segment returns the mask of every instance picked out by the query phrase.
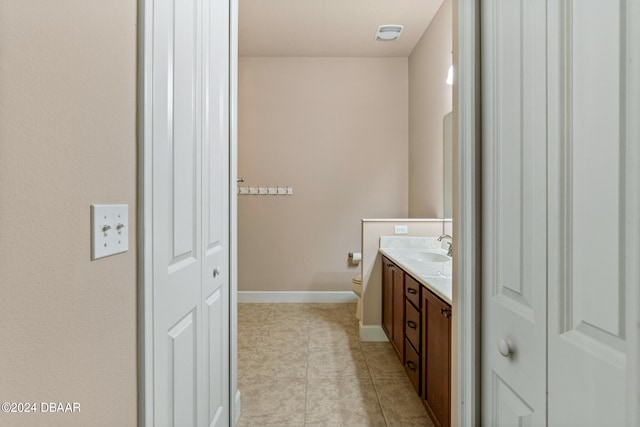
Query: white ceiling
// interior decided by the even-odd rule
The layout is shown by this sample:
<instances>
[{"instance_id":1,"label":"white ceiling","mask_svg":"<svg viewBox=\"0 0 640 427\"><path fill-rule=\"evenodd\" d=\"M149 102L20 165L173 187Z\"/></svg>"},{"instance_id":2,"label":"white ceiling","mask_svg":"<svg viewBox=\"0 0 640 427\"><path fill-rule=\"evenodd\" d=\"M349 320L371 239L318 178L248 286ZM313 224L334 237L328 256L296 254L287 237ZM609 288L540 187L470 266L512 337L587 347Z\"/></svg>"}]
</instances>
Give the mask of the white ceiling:
<instances>
[{"instance_id":1,"label":"white ceiling","mask_svg":"<svg viewBox=\"0 0 640 427\"><path fill-rule=\"evenodd\" d=\"M408 57L444 0L239 0L239 56L257 56L368 57L390 56L401 57ZM375 41L375 34L378 27L384 24L396 24L405 25L399 40L391 42L383 42Z\"/></svg>"}]
</instances>

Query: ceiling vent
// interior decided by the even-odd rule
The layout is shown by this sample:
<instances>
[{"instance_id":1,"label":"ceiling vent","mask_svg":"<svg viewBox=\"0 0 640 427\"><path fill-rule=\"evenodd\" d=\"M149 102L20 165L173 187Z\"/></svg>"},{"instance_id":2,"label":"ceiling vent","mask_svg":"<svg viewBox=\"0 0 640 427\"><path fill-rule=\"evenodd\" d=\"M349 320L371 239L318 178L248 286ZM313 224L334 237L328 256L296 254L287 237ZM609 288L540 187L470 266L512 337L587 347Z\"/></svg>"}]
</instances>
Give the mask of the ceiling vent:
<instances>
[{"instance_id":1,"label":"ceiling vent","mask_svg":"<svg viewBox=\"0 0 640 427\"><path fill-rule=\"evenodd\" d=\"M375 39L378 41L393 41L398 39L403 29L403 25L381 25L377 30Z\"/></svg>"}]
</instances>

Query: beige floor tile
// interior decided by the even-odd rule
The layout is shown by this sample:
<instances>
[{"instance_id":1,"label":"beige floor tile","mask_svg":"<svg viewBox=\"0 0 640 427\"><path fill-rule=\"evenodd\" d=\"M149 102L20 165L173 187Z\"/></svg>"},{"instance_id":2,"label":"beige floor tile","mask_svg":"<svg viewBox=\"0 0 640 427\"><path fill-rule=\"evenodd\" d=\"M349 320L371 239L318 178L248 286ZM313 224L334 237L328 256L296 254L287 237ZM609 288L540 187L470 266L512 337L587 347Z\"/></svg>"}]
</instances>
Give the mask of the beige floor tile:
<instances>
[{"instance_id":1,"label":"beige floor tile","mask_svg":"<svg viewBox=\"0 0 640 427\"><path fill-rule=\"evenodd\" d=\"M239 326L244 325L252 325L261 324L267 320L271 312L271 307L265 304L243 303L238 305L238 322Z\"/></svg>"},{"instance_id":2,"label":"beige floor tile","mask_svg":"<svg viewBox=\"0 0 640 427\"><path fill-rule=\"evenodd\" d=\"M260 317L262 316L252 316L246 315L248 316L238 316L238 328L247 329L254 329L262 327L267 320L268 316Z\"/></svg>"},{"instance_id":3,"label":"beige floor tile","mask_svg":"<svg viewBox=\"0 0 640 427\"><path fill-rule=\"evenodd\" d=\"M280 347L276 348L267 346L265 347L259 347L255 355L249 362L247 368L253 378L272 378L276 379L293 378L306 378L307 374L307 369L308 349L304 348L292 348L284 349Z\"/></svg>"},{"instance_id":4,"label":"beige floor tile","mask_svg":"<svg viewBox=\"0 0 640 427\"><path fill-rule=\"evenodd\" d=\"M413 389L390 343L360 343L358 323L354 316L355 304L239 304L238 355L238 383L242 396L242 414L238 426L346 426L350 427L369 426L433 426L420 400Z\"/></svg>"},{"instance_id":5,"label":"beige floor tile","mask_svg":"<svg viewBox=\"0 0 640 427\"><path fill-rule=\"evenodd\" d=\"M250 353L251 354L255 353L256 350L258 346L258 342L252 341L241 341L239 340L237 344L238 348L238 354Z\"/></svg>"},{"instance_id":6,"label":"beige floor tile","mask_svg":"<svg viewBox=\"0 0 640 427\"><path fill-rule=\"evenodd\" d=\"M306 412L306 425L330 426L334 425L351 426L385 426L385 422L371 379L366 378L356 378L308 379L307 385Z\"/></svg>"},{"instance_id":7,"label":"beige floor tile","mask_svg":"<svg viewBox=\"0 0 640 427\"><path fill-rule=\"evenodd\" d=\"M271 308L270 312L273 316L273 314L308 314L310 308L308 304L285 303L281 304L271 304Z\"/></svg>"},{"instance_id":8,"label":"beige floor tile","mask_svg":"<svg viewBox=\"0 0 640 427\"><path fill-rule=\"evenodd\" d=\"M304 328L296 329L292 331L284 329L274 328L276 329L267 329L262 332L260 343L263 344L273 346L287 346L294 345L300 347L308 347L309 337L309 328Z\"/></svg>"},{"instance_id":9,"label":"beige floor tile","mask_svg":"<svg viewBox=\"0 0 640 427\"><path fill-rule=\"evenodd\" d=\"M339 377L343 378L350 377L369 377L369 373L365 359L360 346L328 345L330 346L310 348L309 352L308 367L308 378L332 378Z\"/></svg>"},{"instance_id":10,"label":"beige floor tile","mask_svg":"<svg viewBox=\"0 0 640 427\"><path fill-rule=\"evenodd\" d=\"M298 322L290 322L281 320L276 322L267 322L261 330L263 335L277 335L275 334L291 336L309 335L309 331L310 329L308 321Z\"/></svg>"},{"instance_id":11,"label":"beige floor tile","mask_svg":"<svg viewBox=\"0 0 640 427\"><path fill-rule=\"evenodd\" d=\"M343 316L330 315L312 314L309 320L311 329L317 328L338 327L348 328L353 329L359 328L357 319L349 313Z\"/></svg>"},{"instance_id":12,"label":"beige floor tile","mask_svg":"<svg viewBox=\"0 0 640 427\"><path fill-rule=\"evenodd\" d=\"M265 303L238 303L238 314L249 313L269 312L275 307L277 307L277 305Z\"/></svg>"},{"instance_id":13,"label":"beige floor tile","mask_svg":"<svg viewBox=\"0 0 640 427\"><path fill-rule=\"evenodd\" d=\"M329 318L333 317L349 319L355 319L355 314L356 306L349 304L315 304L308 309L309 313L311 317Z\"/></svg>"},{"instance_id":14,"label":"beige floor tile","mask_svg":"<svg viewBox=\"0 0 640 427\"><path fill-rule=\"evenodd\" d=\"M237 365L237 373L239 378L244 378L252 376L252 367L251 365L256 352L253 350L249 351L249 350L238 348Z\"/></svg>"},{"instance_id":15,"label":"beige floor tile","mask_svg":"<svg viewBox=\"0 0 640 427\"><path fill-rule=\"evenodd\" d=\"M308 304L308 310L312 312L329 312L333 313L340 312L351 312L355 314L356 304L334 303L318 303L314 304Z\"/></svg>"},{"instance_id":16,"label":"beige floor tile","mask_svg":"<svg viewBox=\"0 0 640 427\"><path fill-rule=\"evenodd\" d=\"M344 310L348 311L353 309L355 312L356 304L354 303L309 303L307 305L308 309L313 310L320 310L329 311Z\"/></svg>"},{"instance_id":17,"label":"beige floor tile","mask_svg":"<svg viewBox=\"0 0 640 427\"><path fill-rule=\"evenodd\" d=\"M403 366L389 342L362 342L362 349L371 374L372 378L404 378L406 375Z\"/></svg>"},{"instance_id":18,"label":"beige floor tile","mask_svg":"<svg viewBox=\"0 0 640 427\"><path fill-rule=\"evenodd\" d=\"M330 327L323 327L311 328L309 335L309 344L310 348L318 347L322 347L330 345L355 346L359 346L360 344L359 334L355 328L339 325L335 325Z\"/></svg>"},{"instance_id":19,"label":"beige floor tile","mask_svg":"<svg viewBox=\"0 0 640 427\"><path fill-rule=\"evenodd\" d=\"M251 346L255 346L260 340L260 339L264 333L260 328L253 328L246 325L238 325L238 331L237 338L238 346L244 345Z\"/></svg>"},{"instance_id":20,"label":"beige floor tile","mask_svg":"<svg viewBox=\"0 0 640 427\"><path fill-rule=\"evenodd\" d=\"M420 398L415 391L408 378L378 378L373 380L385 416L390 426L425 426L434 427L422 403Z\"/></svg>"},{"instance_id":21,"label":"beige floor tile","mask_svg":"<svg viewBox=\"0 0 640 427\"><path fill-rule=\"evenodd\" d=\"M260 379L252 379L243 381L241 392L242 396L242 404L241 415L238 426L303 426L305 414L305 379L274 379L266 382Z\"/></svg>"},{"instance_id":22,"label":"beige floor tile","mask_svg":"<svg viewBox=\"0 0 640 427\"><path fill-rule=\"evenodd\" d=\"M307 341L295 341L297 340L285 341L271 340L267 339L262 341L256 348L256 354L260 357L266 358L285 357L289 356L294 357L300 356L301 357L307 357L309 349Z\"/></svg>"},{"instance_id":23,"label":"beige floor tile","mask_svg":"<svg viewBox=\"0 0 640 427\"><path fill-rule=\"evenodd\" d=\"M297 417L292 420L282 420L274 422L267 422L261 419L246 419L246 420L241 417L236 426L237 427L304 427L305 425L303 421L301 422Z\"/></svg>"},{"instance_id":24,"label":"beige floor tile","mask_svg":"<svg viewBox=\"0 0 640 427\"><path fill-rule=\"evenodd\" d=\"M295 329L299 327L304 327L309 325L309 314L305 311L300 312L292 311L281 312L276 311L270 314L263 324L266 327L271 327L278 326L284 328Z\"/></svg>"}]
</instances>

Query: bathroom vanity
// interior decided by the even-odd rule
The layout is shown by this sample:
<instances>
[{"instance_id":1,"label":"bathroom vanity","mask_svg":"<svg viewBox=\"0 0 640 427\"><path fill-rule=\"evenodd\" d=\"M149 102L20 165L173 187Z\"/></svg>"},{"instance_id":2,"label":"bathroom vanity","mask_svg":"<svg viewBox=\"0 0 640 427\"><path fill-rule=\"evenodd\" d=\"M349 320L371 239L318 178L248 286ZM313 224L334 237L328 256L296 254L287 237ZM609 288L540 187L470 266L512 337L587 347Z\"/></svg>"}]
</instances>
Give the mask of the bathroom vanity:
<instances>
[{"instance_id":1,"label":"bathroom vanity","mask_svg":"<svg viewBox=\"0 0 640 427\"><path fill-rule=\"evenodd\" d=\"M446 258L438 244L429 241L430 248L379 248L382 255L383 295L382 326L390 341L417 393L421 396L424 406L436 426L450 426L451 335L451 258Z\"/></svg>"}]
</instances>

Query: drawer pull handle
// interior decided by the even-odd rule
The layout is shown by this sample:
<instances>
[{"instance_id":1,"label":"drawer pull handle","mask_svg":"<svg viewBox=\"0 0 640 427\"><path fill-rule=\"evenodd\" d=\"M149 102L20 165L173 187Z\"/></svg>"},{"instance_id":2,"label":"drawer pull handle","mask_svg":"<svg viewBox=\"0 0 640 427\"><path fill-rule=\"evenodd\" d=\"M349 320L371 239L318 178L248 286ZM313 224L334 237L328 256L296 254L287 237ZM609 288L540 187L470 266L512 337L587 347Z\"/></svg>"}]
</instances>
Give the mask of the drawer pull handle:
<instances>
[{"instance_id":1,"label":"drawer pull handle","mask_svg":"<svg viewBox=\"0 0 640 427\"><path fill-rule=\"evenodd\" d=\"M412 371L416 371L416 367L415 363L410 360L406 362L406 366Z\"/></svg>"},{"instance_id":2,"label":"drawer pull handle","mask_svg":"<svg viewBox=\"0 0 640 427\"><path fill-rule=\"evenodd\" d=\"M440 308L441 315L442 314L444 314L446 318L447 318L451 317L452 312L444 308Z\"/></svg>"},{"instance_id":3,"label":"drawer pull handle","mask_svg":"<svg viewBox=\"0 0 640 427\"><path fill-rule=\"evenodd\" d=\"M417 324L414 322L410 320L408 321L407 322L407 326L412 329L416 329L417 328Z\"/></svg>"},{"instance_id":4,"label":"drawer pull handle","mask_svg":"<svg viewBox=\"0 0 640 427\"><path fill-rule=\"evenodd\" d=\"M417 290L412 288L408 288L407 291L410 294L415 294L413 295L417 294Z\"/></svg>"}]
</instances>

